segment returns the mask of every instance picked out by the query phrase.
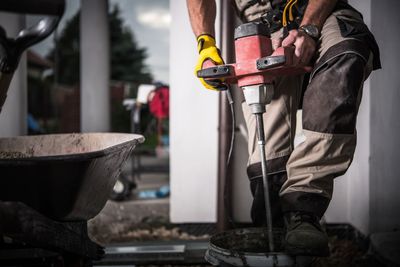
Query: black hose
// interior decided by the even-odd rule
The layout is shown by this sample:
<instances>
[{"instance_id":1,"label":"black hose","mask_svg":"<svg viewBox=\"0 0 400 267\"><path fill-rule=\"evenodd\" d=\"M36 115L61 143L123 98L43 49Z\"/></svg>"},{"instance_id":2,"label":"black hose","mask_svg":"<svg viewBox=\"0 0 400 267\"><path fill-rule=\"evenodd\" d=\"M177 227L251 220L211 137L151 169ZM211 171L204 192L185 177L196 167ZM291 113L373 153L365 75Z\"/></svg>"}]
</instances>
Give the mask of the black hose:
<instances>
[{"instance_id":1,"label":"black hose","mask_svg":"<svg viewBox=\"0 0 400 267\"><path fill-rule=\"evenodd\" d=\"M234 107L234 103L232 95L230 86L228 84L227 86L226 95L230 107L232 119L232 127L231 138L230 147L226 164L229 167L233 152L235 137L236 123L236 119ZM225 183L224 190L224 204L227 217L227 218L229 222L233 228L237 228L233 218L233 214L231 213L234 212L227 207L231 206L227 202L231 200L227 198L229 187L228 189L227 183Z\"/></svg>"},{"instance_id":2,"label":"black hose","mask_svg":"<svg viewBox=\"0 0 400 267\"><path fill-rule=\"evenodd\" d=\"M230 146L229 153L228 152L227 166L229 166L233 151L234 143L235 139L236 121L234 107L234 103L232 95L230 90L230 86L227 87L226 93L227 97L231 112L232 120L232 129Z\"/></svg>"}]
</instances>

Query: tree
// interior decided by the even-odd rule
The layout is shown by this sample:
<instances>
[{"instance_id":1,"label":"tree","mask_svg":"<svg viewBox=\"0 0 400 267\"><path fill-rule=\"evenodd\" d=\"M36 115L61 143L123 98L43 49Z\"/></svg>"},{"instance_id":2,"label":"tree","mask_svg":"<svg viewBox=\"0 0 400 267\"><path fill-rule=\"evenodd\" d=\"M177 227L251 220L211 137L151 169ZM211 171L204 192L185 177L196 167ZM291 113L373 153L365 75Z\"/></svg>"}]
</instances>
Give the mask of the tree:
<instances>
[{"instance_id":1,"label":"tree","mask_svg":"<svg viewBox=\"0 0 400 267\"><path fill-rule=\"evenodd\" d=\"M150 83L153 77L144 62L147 57L146 48L139 48L133 34L130 29L124 26L118 6L114 6L108 17L111 49L110 53L111 75L110 79L115 80L127 81L139 83ZM57 58L57 82L61 84L70 85L75 85L79 83L80 77L79 65L80 59L79 28L80 14L78 11L66 24L57 41L57 49L53 49L47 56L52 59Z\"/></svg>"},{"instance_id":2,"label":"tree","mask_svg":"<svg viewBox=\"0 0 400 267\"><path fill-rule=\"evenodd\" d=\"M111 79L116 80L131 81L139 83L150 83L152 80L152 76L144 62L147 57L146 50L145 48L138 48L138 47L133 34L129 28L123 26L123 21L120 16L120 11L117 5L113 9L109 16L109 21L111 44Z\"/></svg>"},{"instance_id":3,"label":"tree","mask_svg":"<svg viewBox=\"0 0 400 267\"><path fill-rule=\"evenodd\" d=\"M79 20L79 12L77 12L66 24L60 35L56 41L56 48L52 49L47 57L55 62L56 66L55 70L57 79L57 83L61 84L74 86L79 84L80 78L80 46L79 39L80 41Z\"/></svg>"},{"instance_id":4,"label":"tree","mask_svg":"<svg viewBox=\"0 0 400 267\"><path fill-rule=\"evenodd\" d=\"M147 83L151 83L153 77L145 63L147 56L146 49L138 46L133 33L130 29L124 26L124 22L121 16L119 8L116 4L108 15L108 19L110 36L110 79L118 81L132 82L136 84ZM56 48L52 49L47 57L56 63L56 67L54 75L56 75L56 82L65 86L69 86L79 88L80 74L80 12L77 12L66 24L64 28L60 33L57 39ZM127 132L130 128L130 120L129 113L122 105L122 101L110 100L112 109L111 122L113 131ZM73 121L79 131L79 116ZM79 106L75 107L69 106L69 108L79 110ZM49 80L55 80L53 75Z\"/></svg>"}]
</instances>

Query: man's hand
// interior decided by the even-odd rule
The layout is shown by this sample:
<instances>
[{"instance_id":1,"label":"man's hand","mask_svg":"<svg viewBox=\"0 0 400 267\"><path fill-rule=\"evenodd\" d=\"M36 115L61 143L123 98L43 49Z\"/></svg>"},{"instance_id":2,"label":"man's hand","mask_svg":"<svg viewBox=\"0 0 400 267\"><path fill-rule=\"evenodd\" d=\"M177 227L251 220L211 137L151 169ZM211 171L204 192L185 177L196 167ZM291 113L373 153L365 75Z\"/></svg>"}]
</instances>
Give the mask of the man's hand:
<instances>
[{"instance_id":1,"label":"man's hand","mask_svg":"<svg viewBox=\"0 0 400 267\"><path fill-rule=\"evenodd\" d=\"M310 63L310 61L314 55L316 48L316 44L315 40L305 33L301 31L295 30L291 30L288 35L282 42L282 46L289 46L294 45L295 49L293 56L293 62L292 60L294 66L305 66Z\"/></svg>"},{"instance_id":2,"label":"man's hand","mask_svg":"<svg viewBox=\"0 0 400 267\"><path fill-rule=\"evenodd\" d=\"M215 65L220 65L224 63L216 46L213 36L215 31L214 26L216 14L216 5L215 0L187 0L187 4L191 25L194 33L197 37L199 56L195 69L195 74L197 77L197 71L201 70L204 67L206 67L204 63L208 61ZM213 81L206 81L200 77L201 82L205 88L214 90L225 89L225 88L220 80Z\"/></svg>"},{"instance_id":3,"label":"man's hand","mask_svg":"<svg viewBox=\"0 0 400 267\"><path fill-rule=\"evenodd\" d=\"M291 30L286 38L282 41L282 46L286 46L295 45L295 51L293 57L293 61L294 65L303 66L308 65L316 50L316 43L313 38L302 31L295 30ZM323 25L327 18L332 12L338 0L309 0L300 26L303 25L314 25L321 31Z\"/></svg>"},{"instance_id":4,"label":"man's hand","mask_svg":"<svg viewBox=\"0 0 400 267\"><path fill-rule=\"evenodd\" d=\"M199 55L197 63L195 69L195 74L197 77L197 72L202 69L205 61L209 60L216 65L220 65L224 64L224 62L220 55L218 48L216 46L215 40L212 36L203 34L205 35L201 35L197 38ZM210 82L206 81L202 78L199 79L205 88L213 90L218 90L222 83L217 81Z\"/></svg>"}]
</instances>

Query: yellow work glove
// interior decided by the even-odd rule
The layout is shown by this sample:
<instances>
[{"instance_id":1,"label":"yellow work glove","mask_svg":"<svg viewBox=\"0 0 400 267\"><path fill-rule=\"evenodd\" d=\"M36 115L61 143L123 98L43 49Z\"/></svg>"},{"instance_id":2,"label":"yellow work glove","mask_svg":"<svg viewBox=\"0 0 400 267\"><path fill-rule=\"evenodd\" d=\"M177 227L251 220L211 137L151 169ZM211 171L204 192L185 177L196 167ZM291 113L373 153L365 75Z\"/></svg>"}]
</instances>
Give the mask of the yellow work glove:
<instances>
[{"instance_id":1,"label":"yellow work glove","mask_svg":"<svg viewBox=\"0 0 400 267\"><path fill-rule=\"evenodd\" d=\"M206 34L202 34L197 38L199 55L197 63L195 69L195 74L197 78L197 72L203 68L203 63L208 60L211 60L214 65L220 65L224 64L224 62L220 55L218 48L216 46L215 39L211 36ZM199 78L200 81L206 89L217 90L221 89L222 81L220 80L207 81L202 78Z\"/></svg>"}]
</instances>

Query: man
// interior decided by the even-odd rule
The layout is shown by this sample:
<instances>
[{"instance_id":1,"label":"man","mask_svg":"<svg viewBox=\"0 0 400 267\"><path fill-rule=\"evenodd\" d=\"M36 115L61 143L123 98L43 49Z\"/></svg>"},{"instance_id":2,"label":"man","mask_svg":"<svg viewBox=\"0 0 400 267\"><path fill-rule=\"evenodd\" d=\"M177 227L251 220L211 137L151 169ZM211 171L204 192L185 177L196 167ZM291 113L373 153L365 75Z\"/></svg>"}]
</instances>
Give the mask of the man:
<instances>
[{"instance_id":1,"label":"man","mask_svg":"<svg viewBox=\"0 0 400 267\"><path fill-rule=\"evenodd\" d=\"M307 79L302 104L305 141L295 148L293 144L295 132L296 114L302 94L303 75L292 77L284 77L276 80L274 96L264 116L267 162L273 205L273 219L278 227L282 211L286 226L285 246L288 253L295 254L322 256L328 254L328 239L319 222L327 208L332 196L334 178L345 173L352 161L356 143L356 117L361 99L363 83L372 70L380 68L379 51L374 38L362 20L362 15L343 0L257 0L236 0L236 5L239 15L245 22L258 20L269 24L272 32L273 47L286 46L294 46L293 63L297 66L314 66L308 81ZM198 41L199 58L196 70L201 69L203 62L209 59L216 64L224 64L215 43L214 25L216 10L215 2L208 0L187 0L191 24ZM251 114L247 105L243 102L243 110L249 133L249 159L247 171L253 196L253 201L251 213L254 224L260 226L265 224L265 214L261 167L258 147L256 143L255 120ZM201 79L202 84L209 89L216 89L214 84L210 84Z\"/></svg>"}]
</instances>

